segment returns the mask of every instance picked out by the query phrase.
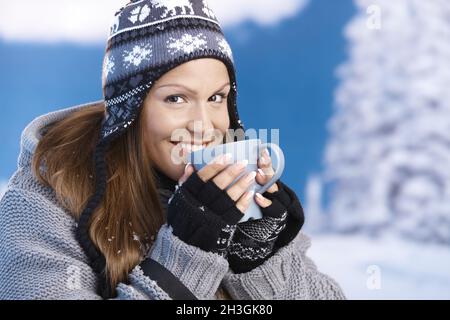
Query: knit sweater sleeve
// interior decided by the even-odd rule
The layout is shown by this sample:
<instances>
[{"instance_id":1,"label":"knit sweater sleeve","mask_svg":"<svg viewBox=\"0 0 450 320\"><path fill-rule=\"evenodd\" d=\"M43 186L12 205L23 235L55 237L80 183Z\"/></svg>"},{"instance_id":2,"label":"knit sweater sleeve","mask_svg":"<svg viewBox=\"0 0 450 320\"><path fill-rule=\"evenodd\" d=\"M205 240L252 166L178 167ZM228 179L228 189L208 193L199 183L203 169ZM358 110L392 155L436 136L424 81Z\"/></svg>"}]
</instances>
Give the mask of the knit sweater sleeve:
<instances>
[{"instance_id":1,"label":"knit sweater sleeve","mask_svg":"<svg viewBox=\"0 0 450 320\"><path fill-rule=\"evenodd\" d=\"M223 284L233 299L239 299L256 300L254 299L283 300L306 299L320 300L346 299L338 283L330 277L318 271L317 267L311 259L306 256L306 251L310 246L310 238L301 232L289 244L281 248L270 258L261 265L254 269L245 273L235 274L230 271L226 274L223 280Z\"/></svg>"},{"instance_id":2,"label":"knit sweater sleeve","mask_svg":"<svg viewBox=\"0 0 450 320\"><path fill-rule=\"evenodd\" d=\"M75 237L76 221L49 198L41 194L18 188L10 188L5 194L0 202L0 299L102 299L97 293L97 276L89 265L86 257ZM228 268L227 262L219 260L217 255L209 254L184 243L175 238L167 228L162 228L151 252L152 257L176 276L199 298L211 298ZM116 299L139 299L158 300L172 298L156 282L146 275L139 265L130 272L127 283L118 283ZM178 259L170 259L174 255Z\"/></svg>"}]
</instances>

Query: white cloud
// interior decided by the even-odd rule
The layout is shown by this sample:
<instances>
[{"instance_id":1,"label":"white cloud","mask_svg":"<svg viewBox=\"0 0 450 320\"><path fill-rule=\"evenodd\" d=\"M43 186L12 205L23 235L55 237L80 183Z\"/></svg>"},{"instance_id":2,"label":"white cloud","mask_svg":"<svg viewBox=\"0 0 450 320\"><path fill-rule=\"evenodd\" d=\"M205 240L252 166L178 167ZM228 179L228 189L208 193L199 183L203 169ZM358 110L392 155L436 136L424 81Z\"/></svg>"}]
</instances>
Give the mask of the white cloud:
<instances>
[{"instance_id":1,"label":"white cloud","mask_svg":"<svg viewBox=\"0 0 450 320\"><path fill-rule=\"evenodd\" d=\"M210 0L209 2L218 17L221 24L225 27L238 24L246 20L251 20L263 25L270 25L278 22L284 19L294 16L308 4L309 0L236 0L229 0L225 1L221 0Z\"/></svg>"},{"instance_id":2,"label":"white cloud","mask_svg":"<svg viewBox=\"0 0 450 320\"><path fill-rule=\"evenodd\" d=\"M0 0L0 37L6 40L17 41L49 42L68 41L79 43L102 43L106 41L108 31L113 19L114 13L128 2L128 0L38 0L24 0L20 1ZM273 24L283 19L293 16L306 6L309 0L226 0L210 0L209 2L219 19L223 27L235 25L246 20L251 20L264 25Z\"/></svg>"},{"instance_id":3,"label":"white cloud","mask_svg":"<svg viewBox=\"0 0 450 320\"><path fill-rule=\"evenodd\" d=\"M120 0L43 0L24 0L20 1L0 0L0 36L7 40L33 41L44 42L67 41L90 43L105 40L115 11L128 1Z\"/></svg>"}]
</instances>

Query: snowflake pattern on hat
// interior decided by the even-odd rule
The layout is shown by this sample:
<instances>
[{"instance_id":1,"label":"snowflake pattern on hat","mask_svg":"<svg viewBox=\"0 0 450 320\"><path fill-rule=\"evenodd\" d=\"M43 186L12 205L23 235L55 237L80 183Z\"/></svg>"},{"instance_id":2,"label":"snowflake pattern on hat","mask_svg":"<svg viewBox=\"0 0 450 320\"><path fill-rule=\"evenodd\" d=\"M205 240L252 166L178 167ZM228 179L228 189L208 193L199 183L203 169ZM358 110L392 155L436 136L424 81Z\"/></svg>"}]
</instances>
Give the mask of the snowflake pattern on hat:
<instances>
[{"instance_id":1,"label":"snowflake pattern on hat","mask_svg":"<svg viewBox=\"0 0 450 320\"><path fill-rule=\"evenodd\" d=\"M112 25L110 29L110 34L112 34L118 31L120 23L120 15L121 14L117 13L114 18L113 24Z\"/></svg>"},{"instance_id":2,"label":"snowflake pattern on hat","mask_svg":"<svg viewBox=\"0 0 450 320\"><path fill-rule=\"evenodd\" d=\"M139 22L143 22L150 14L150 9L148 5L146 3L143 7L139 6L132 10L128 19L134 24L139 21Z\"/></svg>"},{"instance_id":3,"label":"snowflake pattern on hat","mask_svg":"<svg viewBox=\"0 0 450 320\"><path fill-rule=\"evenodd\" d=\"M134 1L132 0L116 13L114 22L110 29L108 40L115 36L128 30L138 30L146 27L150 24L156 24L163 21L175 18L192 18L206 20L220 26L217 18L213 11L208 5L207 0L140 0Z\"/></svg>"},{"instance_id":4,"label":"snowflake pattern on hat","mask_svg":"<svg viewBox=\"0 0 450 320\"><path fill-rule=\"evenodd\" d=\"M183 52L188 54L193 52L199 49L207 49L207 41L205 36L200 32L196 37L186 33L182 35L180 39L175 39L171 37L167 40L167 48L171 55L174 55Z\"/></svg>"},{"instance_id":5,"label":"snowflake pattern on hat","mask_svg":"<svg viewBox=\"0 0 450 320\"><path fill-rule=\"evenodd\" d=\"M154 4L155 8L163 8L163 13L161 14L161 18L165 18L169 16L179 15L183 15L192 14L194 11L192 4L189 0L154 0L152 3ZM179 10L179 12L177 12L177 7Z\"/></svg>"},{"instance_id":6,"label":"snowflake pattern on hat","mask_svg":"<svg viewBox=\"0 0 450 320\"><path fill-rule=\"evenodd\" d=\"M124 52L123 59L125 66L127 69L132 65L135 67L137 67L146 59L150 58L152 55L152 48L151 44L147 43L148 44L139 45L135 45L131 51L125 50Z\"/></svg>"},{"instance_id":7,"label":"snowflake pattern on hat","mask_svg":"<svg viewBox=\"0 0 450 320\"><path fill-rule=\"evenodd\" d=\"M218 43L219 48L225 53L233 60L232 51L230 46L226 40L224 39L226 38L216 37L216 39Z\"/></svg>"},{"instance_id":8,"label":"snowflake pattern on hat","mask_svg":"<svg viewBox=\"0 0 450 320\"><path fill-rule=\"evenodd\" d=\"M212 9L209 6L207 2L203 1L203 6L202 10L205 15L214 20L217 20L217 18L214 13Z\"/></svg>"},{"instance_id":9,"label":"snowflake pattern on hat","mask_svg":"<svg viewBox=\"0 0 450 320\"><path fill-rule=\"evenodd\" d=\"M102 130L101 134L103 138L104 138L121 129L126 129L135 119L135 115L137 110L137 106L141 106L144 100L145 96L140 93L147 91L151 85L151 81L150 83L138 87L133 90L133 92L109 101L107 101L106 106L108 111L105 118L102 126Z\"/></svg>"},{"instance_id":10,"label":"snowflake pattern on hat","mask_svg":"<svg viewBox=\"0 0 450 320\"><path fill-rule=\"evenodd\" d=\"M105 58L103 68L103 75L105 79L107 78L110 73L114 72L115 68L114 56L108 55Z\"/></svg>"}]
</instances>

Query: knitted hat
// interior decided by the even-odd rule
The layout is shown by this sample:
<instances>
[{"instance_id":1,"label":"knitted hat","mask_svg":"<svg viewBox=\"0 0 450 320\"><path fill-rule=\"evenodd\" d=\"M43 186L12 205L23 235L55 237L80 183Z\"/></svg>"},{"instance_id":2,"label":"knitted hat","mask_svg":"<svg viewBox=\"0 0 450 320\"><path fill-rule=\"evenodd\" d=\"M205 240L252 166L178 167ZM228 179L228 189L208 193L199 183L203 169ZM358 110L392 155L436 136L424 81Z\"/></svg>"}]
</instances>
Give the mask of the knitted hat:
<instances>
[{"instance_id":1,"label":"knitted hat","mask_svg":"<svg viewBox=\"0 0 450 320\"><path fill-rule=\"evenodd\" d=\"M104 274L106 262L103 255L92 242L89 236L89 222L92 214L103 198L106 188L107 174L105 160L105 153L110 142L126 131L139 115L144 100L151 87L163 74L188 61L201 58L216 58L226 65L230 80L231 90L228 97L228 109L231 129L244 129L238 115L236 104L236 81L234 65L231 49L224 36L217 19L205 0L135 0L128 3L117 12L109 35L104 59L102 76L103 92L106 109L98 143L94 151L95 173L95 193L89 200L78 221L77 236L79 242L90 259L92 268L104 279L108 276ZM100 281L102 296L107 297L110 293L105 291L105 283Z\"/></svg>"},{"instance_id":2,"label":"knitted hat","mask_svg":"<svg viewBox=\"0 0 450 320\"><path fill-rule=\"evenodd\" d=\"M236 86L235 73L231 48L224 37L217 19L212 11L204 0L146 0L142 1L132 1L116 13L114 23L111 29L103 65L103 91L107 111L102 130L102 140L123 132L136 119L145 96L156 80L169 70L187 61L199 58L215 58L222 61L227 67L232 87L229 108L229 112L231 127L235 129L241 127L236 107Z\"/></svg>"}]
</instances>

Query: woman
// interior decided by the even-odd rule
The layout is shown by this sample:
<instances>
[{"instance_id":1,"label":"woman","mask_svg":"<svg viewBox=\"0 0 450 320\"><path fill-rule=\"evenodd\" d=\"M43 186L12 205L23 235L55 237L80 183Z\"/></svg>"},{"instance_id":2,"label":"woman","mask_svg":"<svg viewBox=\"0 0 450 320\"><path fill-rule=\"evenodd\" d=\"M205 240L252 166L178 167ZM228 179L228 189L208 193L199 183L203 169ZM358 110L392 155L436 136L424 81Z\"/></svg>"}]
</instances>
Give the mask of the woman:
<instances>
[{"instance_id":1,"label":"woman","mask_svg":"<svg viewBox=\"0 0 450 320\"><path fill-rule=\"evenodd\" d=\"M343 299L344 295L335 281L317 271L313 262L304 255L310 240L299 231L303 224L303 210L294 192L280 180L261 196L246 191L253 181L263 184L274 174L268 152L258 160L259 170L243 177L229 189L224 190L244 169L245 163L230 164L227 157L218 158L197 172L190 164L174 163L173 155L181 148L181 158L193 149L229 141L229 129L244 130L236 109L236 83L232 54L215 17L204 1L132 1L117 12L106 50L103 73L104 100L54 112L35 119L23 132L19 165L0 204L0 299L208 299L217 298L246 299ZM262 209L265 218L238 223L253 196ZM181 128L189 133L188 139L174 139L173 132ZM218 142L206 136L212 130L221 133L224 139ZM202 140L196 140L195 122L202 123Z\"/></svg>"}]
</instances>

